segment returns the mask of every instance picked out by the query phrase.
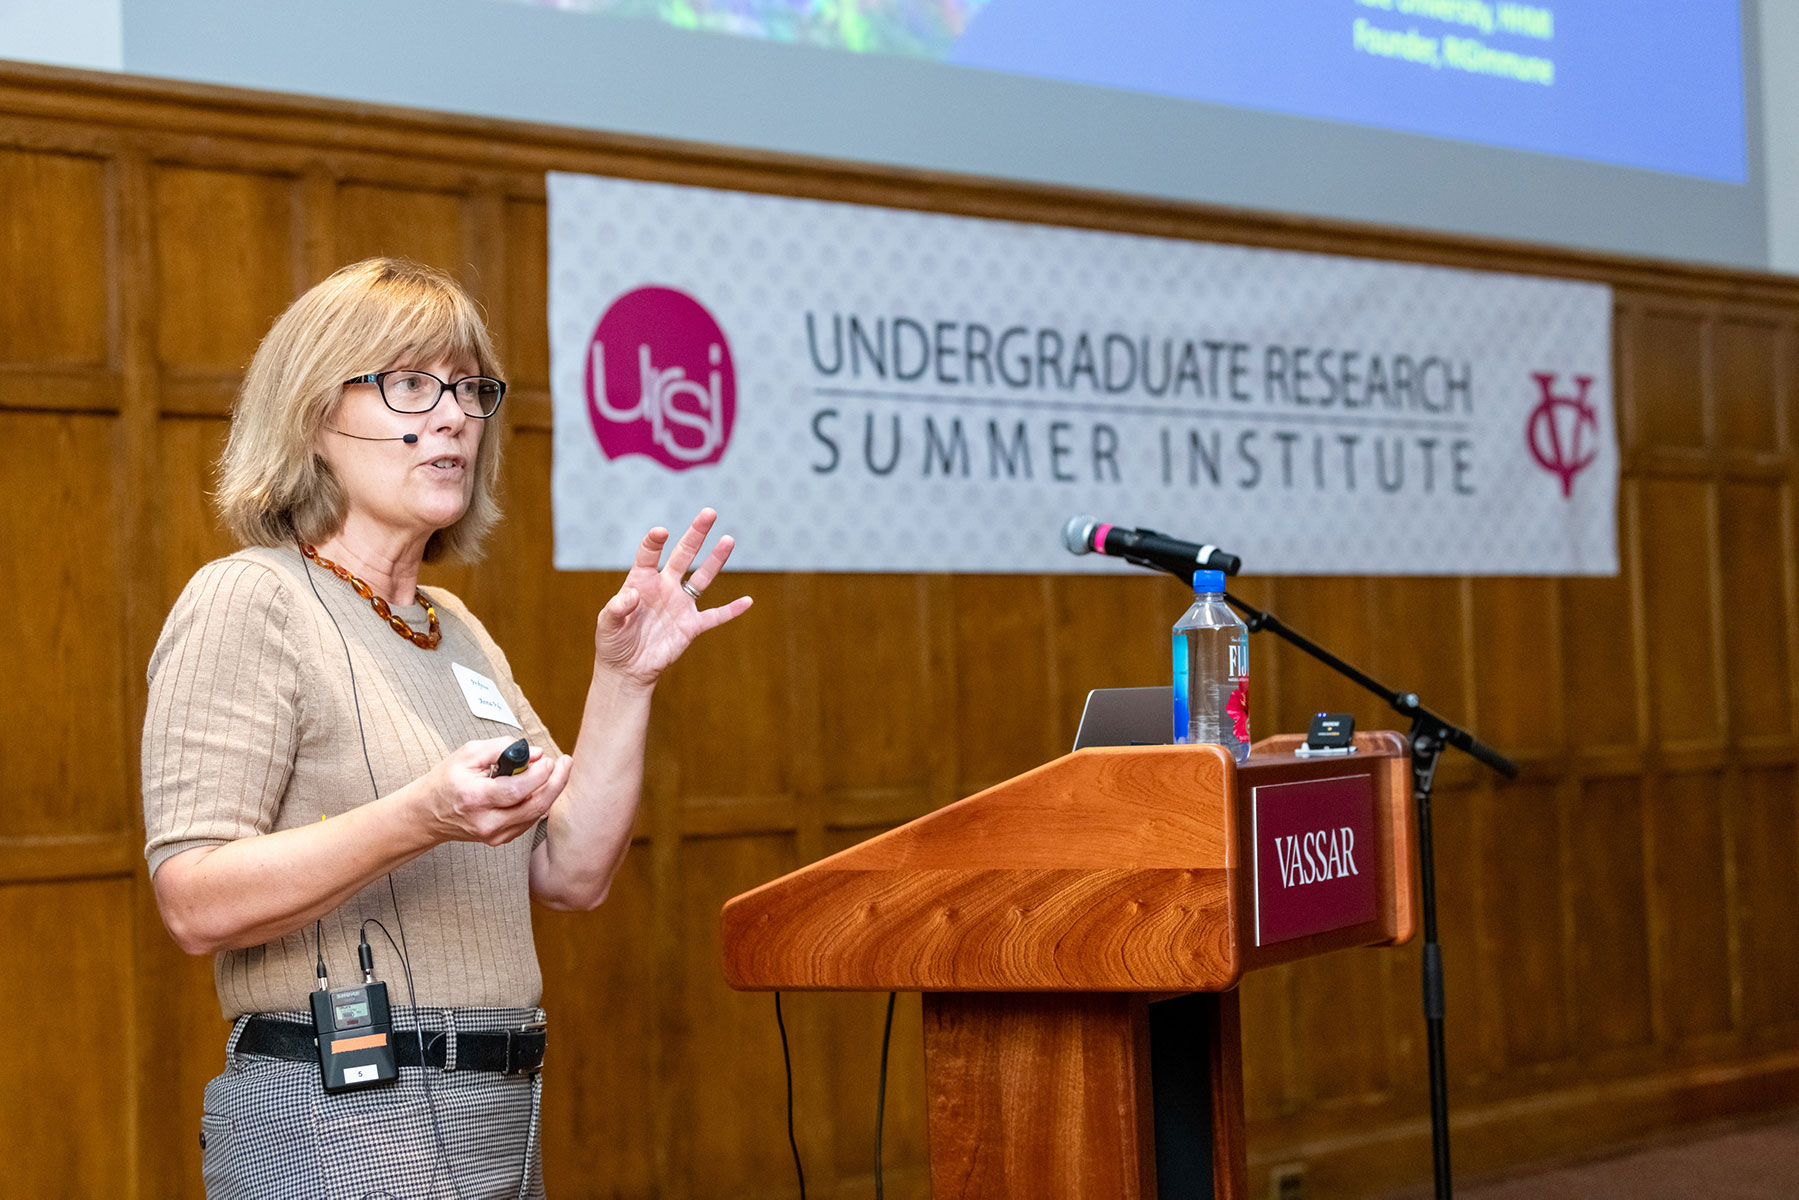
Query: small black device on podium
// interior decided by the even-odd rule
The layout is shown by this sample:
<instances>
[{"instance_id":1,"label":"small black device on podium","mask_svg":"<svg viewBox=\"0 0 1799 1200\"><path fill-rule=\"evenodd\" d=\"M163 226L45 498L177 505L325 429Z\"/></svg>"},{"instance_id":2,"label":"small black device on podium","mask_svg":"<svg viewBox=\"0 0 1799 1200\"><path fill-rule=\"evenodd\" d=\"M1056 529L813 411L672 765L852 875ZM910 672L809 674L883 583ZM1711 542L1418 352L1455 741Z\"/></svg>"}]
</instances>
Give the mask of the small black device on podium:
<instances>
[{"instance_id":1,"label":"small black device on podium","mask_svg":"<svg viewBox=\"0 0 1799 1200\"><path fill-rule=\"evenodd\" d=\"M1328 756L1353 754L1356 750L1353 742L1355 721L1353 714L1335 714L1320 712L1313 718L1306 741L1293 752L1301 756Z\"/></svg>"},{"instance_id":2,"label":"small black device on podium","mask_svg":"<svg viewBox=\"0 0 1799 1200\"><path fill-rule=\"evenodd\" d=\"M506 747L489 770L490 777L515 776L525 771L529 765L529 744L527 739L521 737Z\"/></svg>"}]
</instances>

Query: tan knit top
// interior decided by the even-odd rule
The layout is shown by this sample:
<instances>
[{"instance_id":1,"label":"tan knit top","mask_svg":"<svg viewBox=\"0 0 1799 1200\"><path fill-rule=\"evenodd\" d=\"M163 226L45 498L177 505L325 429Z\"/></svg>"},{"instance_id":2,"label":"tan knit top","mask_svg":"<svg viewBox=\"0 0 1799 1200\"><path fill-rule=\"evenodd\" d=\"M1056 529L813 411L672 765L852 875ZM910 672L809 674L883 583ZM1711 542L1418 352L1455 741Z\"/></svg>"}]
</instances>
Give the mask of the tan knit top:
<instances>
[{"instance_id":1,"label":"tan knit top","mask_svg":"<svg viewBox=\"0 0 1799 1200\"><path fill-rule=\"evenodd\" d=\"M149 666L150 691L143 738L144 809L150 872L181 851L295 827L345 812L424 774L465 741L515 734L511 726L474 715L451 666L458 663L494 681L533 744L555 753L553 740L516 685L503 653L461 601L441 588L424 588L438 610L443 637L436 650L423 650L400 637L345 582L307 563L296 548L252 548L208 564L191 579L164 625ZM420 1005L530 1007L540 1000L541 980L532 937L527 866L534 838L527 835L501 847L459 842L440 844L392 875ZM215 956L215 978L223 1014L306 1009L314 978L313 925L276 941ZM401 933L385 876L323 919L323 951L334 985L360 980L356 949L361 921L378 917L398 940ZM377 929L369 927L378 972L396 1006L407 1001L400 964ZM394 610L419 630L427 624L423 605ZM365 763L356 699L369 754Z\"/></svg>"}]
</instances>

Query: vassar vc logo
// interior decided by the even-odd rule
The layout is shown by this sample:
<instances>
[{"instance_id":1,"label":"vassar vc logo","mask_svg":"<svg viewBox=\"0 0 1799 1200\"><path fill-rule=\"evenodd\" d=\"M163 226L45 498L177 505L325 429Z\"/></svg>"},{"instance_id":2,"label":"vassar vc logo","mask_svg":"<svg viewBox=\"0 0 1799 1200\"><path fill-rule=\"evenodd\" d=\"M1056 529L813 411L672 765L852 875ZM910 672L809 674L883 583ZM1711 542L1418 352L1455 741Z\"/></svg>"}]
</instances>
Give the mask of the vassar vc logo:
<instances>
[{"instance_id":1,"label":"vassar vc logo","mask_svg":"<svg viewBox=\"0 0 1799 1200\"><path fill-rule=\"evenodd\" d=\"M585 378L589 414L600 446L608 459L641 453L676 471L719 462L732 435L736 404L734 369L729 345L716 319L697 301L679 290L654 286L634 289L615 300L597 323L588 350Z\"/></svg>"},{"instance_id":2,"label":"vassar vc logo","mask_svg":"<svg viewBox=\"0 0 1799 1200\"><path fill-rule=\"evenodd\" d=\"M1554 390L1557 375L1550 372L1532 372L1541 398L1527 419L1526 444L1537 464L1560 479L1564 499L1571 498L1576 475L1594 462L1598 456L1599 430L1596 409L1587 399L1593 376L1574 375L1575 393L1558 395Z\"/></svg>"}]
</instances>

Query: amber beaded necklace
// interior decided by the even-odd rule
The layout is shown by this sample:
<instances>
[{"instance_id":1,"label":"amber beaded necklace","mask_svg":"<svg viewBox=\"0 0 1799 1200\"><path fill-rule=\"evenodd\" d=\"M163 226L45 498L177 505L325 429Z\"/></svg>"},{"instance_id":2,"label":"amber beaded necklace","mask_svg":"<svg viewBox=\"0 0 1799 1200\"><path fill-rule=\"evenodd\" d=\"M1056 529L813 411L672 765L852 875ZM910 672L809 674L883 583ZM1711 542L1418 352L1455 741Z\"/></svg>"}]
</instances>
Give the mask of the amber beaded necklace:
<instances>
[{"instance_id":1,"label":"amber beaded necklace","mask_svg":"<svg viewBox=\"0 0 1799 1200\"><path fill-rule=\"evenodd\" d=\"M427 612L429 624L426 632L415 631L404 619L394 614L386 601L375 593L368 584L342 566L319 555L311 544L301 543L300 547L305 557L349 584L360 597L370 602L375 612L382 618L400 635L422 649L436 649L442 639L438 616L434 607L422 591L417 593Z\"/></svg>"}]
</instances>

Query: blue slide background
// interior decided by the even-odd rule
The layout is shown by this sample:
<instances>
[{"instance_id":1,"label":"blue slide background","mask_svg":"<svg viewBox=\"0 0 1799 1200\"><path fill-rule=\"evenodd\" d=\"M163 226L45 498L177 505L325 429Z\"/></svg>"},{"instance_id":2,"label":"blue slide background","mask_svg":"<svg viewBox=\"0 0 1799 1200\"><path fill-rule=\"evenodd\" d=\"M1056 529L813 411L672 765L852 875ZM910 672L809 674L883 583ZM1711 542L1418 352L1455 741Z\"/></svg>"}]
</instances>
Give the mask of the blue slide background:
<instances>
[{"instance_id":1,"label":"blue slide background","mask_svg":"<svg viewBox=\"0 0 1799 1200\"><path fill-rule=\"evenodd\" d=\"M1493 33L1344 0L989 0L948 53L946 61L971 66L1399 130L1744 184L1747 162L1740 13L1737 0L1535 0L1554 12L1554 40ZM1351 30L1358 16L1381 29L1475 38L1491 48L1553 59L1556 79L1551 87L1383 58L1354 49Z\"/></svg>"}]
</instances>

